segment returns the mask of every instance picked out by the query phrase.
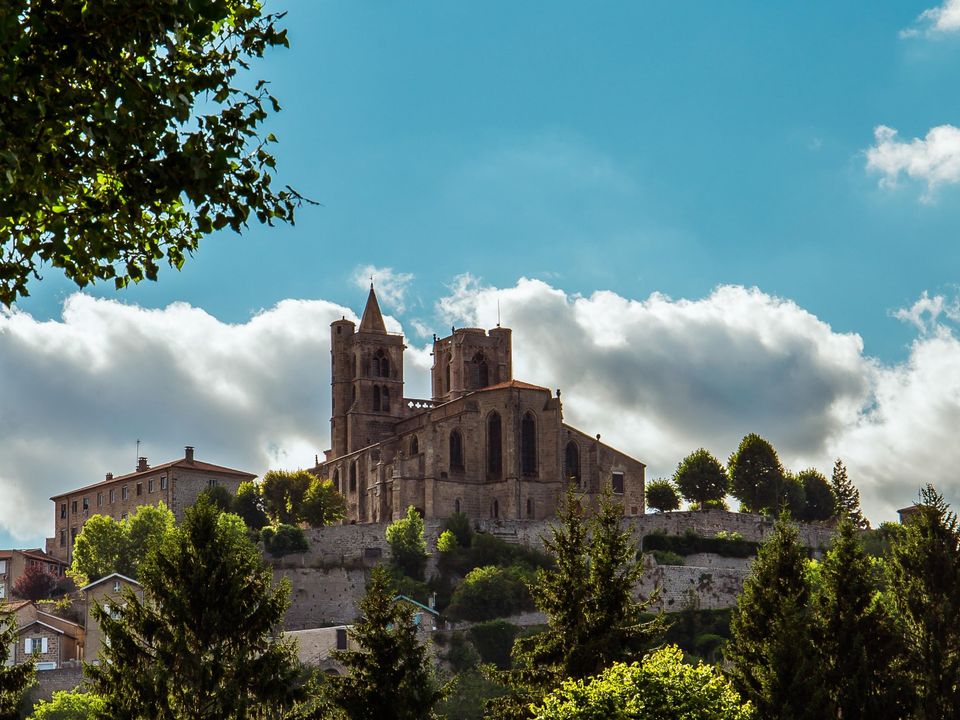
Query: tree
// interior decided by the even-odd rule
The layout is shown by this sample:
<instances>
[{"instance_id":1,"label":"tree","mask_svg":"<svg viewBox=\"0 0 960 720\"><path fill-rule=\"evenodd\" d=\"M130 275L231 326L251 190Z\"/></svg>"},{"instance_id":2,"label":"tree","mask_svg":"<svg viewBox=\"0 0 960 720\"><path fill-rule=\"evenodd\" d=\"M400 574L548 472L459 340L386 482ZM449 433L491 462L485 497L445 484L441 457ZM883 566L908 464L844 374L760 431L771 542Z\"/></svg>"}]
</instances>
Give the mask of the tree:
<instances>
[{"instance_id":1,"label":"tree","mask_svg":"<svg viewBox=\"0 0 960 720\"><path fill-rule=\"evenodd\" d=\"M346 499L333 485L332 481L318 478L313 478L304 496L301 508L301 514L304 520L312 527L320 527L338 522L346 516Z\"/></svg>"},{"instance_id":2,"label":"tree","mask_svg":"<svg viewBox=\"0 0 960 720\"><path fill-rule=\"evenodd\" d=\"M75 542L72 563L68 574L79 586L116 572L137 579L139 565L151 549L161 545L174 526L174 515L162 502L155 506L147 505L141 506L129 519L119 522L106 515L93 515L83 526Z\"/></svg>"},{"instance_id":3,"label":"tree","mask_svg":"<svg viewBox=\"0 0 960 720\"><path fill-rule=\"evenodd\" d=\"M731 618L731 638L724 648L725 659L732 666L728 673L741 696L753 704L760 720L818 720L826 716L826 702L813 639L809 586L805 577L805 555L798 542L796 528L782 514L773 534L759 549Z\"/></svg>"},{"instance_id":4,"label":"tree","mask_svg":"<svg viewBox=\"0 0 960 720\"><path fill-rule=\"evenodd\" d=\"M834 500L834 514L838 517L849 517L856 527L860 529L869 529L869 523L864 517L860 508L860 496L859 491L848 478L847 471L842 461L838 458L835 463L832 474L830 486Z\"/></svg>"},{"instance_id":5,"label":"tree","mask_svg":"<svg viewBox=\"0 0 960 720\"><path fill-rule=\"evenodd\" d=\"M0 718L16 718L21 695L33 682L35 675L34 663L31 661L9 666L0 661ZM15 616L11 613L4 613L0 606L0 656L4 661L9 655L11 646L18 641L16 633L17 628Z\"/></svg>"},{"instance_id":6,"label":"tree","mask_svg":"<svg viewBox=\"0 0 960 720\"><path fill-rule=\"evenodd\" d=\"M286 32L278 27L279 15L263 15L258 0L191 3L109 2L21 0L9 6L0 25L0 84L8 101L0 106L0 304L8 305L28 294L28 281L44 263L57 268L80 287L97 280L113 280L118 288L147 278L155 281L161 259L179 269L204 236L226 227L240 233L252 214L260 223L291 222L302 198L288 187L278 193L271 185L275 162L267 147L276 138L259 134L259 125L280 106L262 80L246 90L237 76L268 49L287 45Z\"/></svg>"},{"instance_id":7,"label":"tree","mask_svg":"<svg viewBox=\"0 0 960 720\"><path fill-rule=\"evenodd\" d=\"M352 627L351 636L359 650L337 652L336 656L349 672L345 677L329 678L326 694L331 704L343 711L350 720L420 720L430 717L431 710L442 697L425 647L418 641L411 608L405 603L396 603L388 572L380 566L372 571L366 592L359 605L361 619Z\"/></svg>"},{"instance_id":8,"label":"tree","mask_svg":"<svg viewBox=\"0 0 960 720\"><path fill-rule=\"evenodd\" d=\"M105 704L103 698L96 694L76 691L55 691L49 701L41 700L34 708L28 720L100 720Z\"/></svg>"},{"instance_id":9,"label":"tree","mask_svg":"<svg viewBox=\"0 0 960 720\"><path fill-rule=\"evenodd\" d=\"M659 479L648 483L646 487L646 504L650 507L659 512L663 512L677 510L680 506L680 496L674 484L667 480L663 479Z\"/></svg>"},{"instance_id":10,"label":"tree","mask_svg":"<svg viewBox=\"0 0 960 720\"><path fill-rule=\"evenodd\" d=\"M781 487L781 497L779 503L781 509L785 507L789 512L792 518L799 520L805 515L806 509L806 497L805 488L802 480L796 475L788 471L784 471Z\"/></svg>"},{"instance_id":11,"label":"tree","mask_svg":"<svg viewBox=\"0 0 960 720\"><path fill-rule=\"evenodd\" d=\"M754 714L751 705L743 701L717 667L699 662L695 665L684 663L682 650L671 645L646 656L642 662L630 664L616 663L599 675L585 680L567 680L533 709L534 720L607 720L615 718L638 720L752 720Z\"/></svg>"},{"instance_id":12,"label":"tree","mask_svg":"<svg viewBox=\"0 0 960 720\"><path fill-rule=\"evenodd\" d=\"M727 468L731 483L731 492L743 505L746 510L752 512L778 512L781 497L784 471L776 452L770 443L756 434L749 434L743 438L737 450L729 458Z\"/></svg>"},{"instance_id":13,"label":"tree","mask_svg":"<svg viewBox=\"0 0 960 720\"><path fill-rule=\"evenodd\" d=\"M831 547L819 568L820 583L814 599L816 631L815 644L819 654L825 687L831 703L830 717L898 720L908 714L908 708L902 707L902 669L894 665L898 654L898 640L892 620L881 601L879 590L879 572L866 554L855 528L848 518L842 518Z\"/></svg>"},{"instance_id":14,"label":"tree","mask_svg":"<svg viewBox=\"0 0 960 720\"><path fill-rule=\"evenodd\" d=\"M261 539L265 550L275 557L280 557L290 554L299 554L306 553L309 549L309 544L302 529L297 526L282 524L275 526L267 526L261 529Z\"/></svg>"},{"instance_id":15,"label":"tree","mask_svg":"<svg viewBox=\"0 0 960 720\"><path fill-rule=\"evenodd\" d=\"M426 559L426 547L423 520L417 509L410 505L405 516L388 526L386 530L386 538L390 547L392 564L402 572L416 579L423 579L424 566Z\"/></svg>"},{"instance_id":16,"label":"tree","mask_svg":"<svg viewBox=\"0 0 960 720\"><path fill-rule=\"evenodd\" d=\"M907 524L904 538L893 544L889 564L890 592L905 638L905 669L916 692L915 716L924 720L936 720L953 717L960 706L960 628L955 621L960 614L960 530L956 516L933 486L927 485L921 492L915 513Z\"/></svg>"},{"instance_id":17,"label":"tree","mask_svg":"<svg viewBox=\"0 0 960 720\"><path fill-rule=\"evenodd\" d=\"M803 511L797 515L797 519L807 522L813 522L826 520L834 516L834 501L830 486L825 476L813 467L799 472L796 477L802 485L804 501Z\"/></svg>"},{"instance_id":18,"label":"tree","mask_svg":"<svg viewBox=\"0 0 960 720\"><path fill-rule=\"evenodd\" d=\"M203 490L200 494L204 496L222 512L229 512L232 510L234 497L226 487L218 484Z\"/></svg>"},{"instance_id":19,"label":"tree","mask_svg":"<svg viewBox=\"0 0 960 720\"><path fill-rule=\"evenodd\" d=\"M530 593L526 582L531 574L516 567L505 568L493 566L485 566L471 570L456 588L446 612L451 619L481 621L510 616L525 610L532 610L533 606Z\"/></svg>"},{"instance_id":20,"label":"tree","mask_svg":"<svg viewBox=\"0 0 960 720\"><path fill-rule=\"evenodd\" d=\"M457 549L458 545L456 535L450 530L444 530L438 537L436 545L437 545L437 551L442 554L451 553Z\"/></svg>"},{"instance_id":21,"label":"tree","mask_svg":"<svg viewBox=\"0 0 960 720\"><path fill-rule=\"evenodd\" d=\"M315 477L310 473L304 470L293 471L273 470L266 472L260 485L265 511L275 523L295 524L302 519L302 507L305 495Z\"/></svg>"},{"instance_id":22,"label":"tree","mask_svg":"<svg viewBox=\"0 0 960 720\"><path fill-rule=\"evenodd\" d=\"M530 718L530 703L538 701L567 678L579 679L598 673L615 662L638 659L651 643L663 634L664 624L662 614L647 622L643 618L650 601L636 601L633 589L643 573L636 546L629 531L621 528L622 508L607 491L589 522L584 520L579 500L570 489L558 513L559 522L543 540L546 548L556 559L556 568L539 570L530 590L537 608L546 615L548 627L542 632L516 639L513 651L514 669L495 673L494 677L510 687L510 694L494 700L490 707L494 718Z\"/></svg>"},{"instance_id":23,"label":"tree","mask_svg":"<svg viewBox=\"0 0 960 720\"><path fill-rule=\"evenodd\" d=\"M253 530L259 530L269 523L260 489L260 485L252 481L246 481L241 483L233 500L232 511L242 518L247 527Z\"/></svg>"},{"instance_id":24,"label":"tree","mask_svg":"<svg viewBox=\"0 0 960 720\"><path fill-rule=\"evenodd\" d=\"M730 482L723 467L718 460L704 448L700 448L689 455L680 462L674 475L673 480L684 499L704 510L712 504L721 503L728 492Z\"/></svg>"},{"instance_id":25,"label":"tree","mask_svg":"<svg viewBox=\"0 0 960 720\"><path fill-rule=\"evenodd\" d=\"M36 601L50 598L58 588L59 578L38 564L34 565L28 565L24 572L13 585L12 593L16 597L27 600Z\"/></svg>"},{"instance_id":26,"label":"tree","mask_svg":"<svg viewBox=\"0 0 960 720\"><path fill-rule=\"evenodd\" d=\"M193 720L219 718L233 720L256 717L265 707L289 708L298 694L296 652L291 642L273 639L288 604L289 585L273 586L272 573L253 544L248 540L245 526L237 516L220 512L205 499L199 500L160 547L152 549L140 570L143 600L128 590L122 603L110 607L95 606L92 611L106 638L98 665L86 666L92 689L105 698L104 716L121 719Z\"/></svg>"}]
</instances>

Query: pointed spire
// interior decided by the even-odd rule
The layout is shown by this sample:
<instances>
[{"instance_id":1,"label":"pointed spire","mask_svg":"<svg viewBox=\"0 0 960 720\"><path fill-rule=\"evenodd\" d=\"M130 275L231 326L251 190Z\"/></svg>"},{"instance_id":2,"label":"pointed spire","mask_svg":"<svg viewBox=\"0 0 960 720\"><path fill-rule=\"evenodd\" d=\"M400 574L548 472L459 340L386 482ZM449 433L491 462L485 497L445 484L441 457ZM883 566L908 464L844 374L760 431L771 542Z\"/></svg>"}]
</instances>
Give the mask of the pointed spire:
<instances>
[{"instance_id":1,"label":"pointed spire","mask_svg":"<svg viewBox=\"0 0 960 720\"><path fill-rule=\"evenodd\" d=\"M373 332L386 333L386 329L374 289L372 281L371 283L370 290L359 328L359 332Z\"/></svg>"}]
</instances>

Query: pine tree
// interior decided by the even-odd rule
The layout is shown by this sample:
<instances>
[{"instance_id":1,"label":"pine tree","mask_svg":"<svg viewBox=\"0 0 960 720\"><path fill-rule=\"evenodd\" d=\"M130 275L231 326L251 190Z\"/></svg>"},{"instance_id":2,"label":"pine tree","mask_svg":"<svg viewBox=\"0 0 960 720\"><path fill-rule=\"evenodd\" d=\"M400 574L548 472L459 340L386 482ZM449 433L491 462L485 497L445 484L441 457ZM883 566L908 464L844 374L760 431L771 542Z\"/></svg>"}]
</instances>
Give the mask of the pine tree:
<instances>
[{"instance_id":1,"label":"pine tree","mask_svg":"<svg viewBox=\"0 0 960 720\"><path fill-rule=\"evenodd\" d=\"M18 707L22 693L33 681L35 674L33 661L9 666L0 661L0 719L5 720L18 717ZM0 604L0 660L6 660L10 652L12 646L16 641L16 621L13 613L3 613L4 608Z\"/></svg>"},{"instance_id":2,"label":"pine tree","mask_svg":"<svg viewBox=\"0 0 960 720\"><path fill-rule=\"evenodd\" d=\"M860 508L860 496L859 491L848 478L847 471L842 461L838 457L834 466L830 486L834 499L834 510L837 517L848 517L857 529L868 529L870 525L863 515Z\"/></svg>"},{"instance_id":3,"label":"pine tree","mask_svg":"<svg viewBox=\"0 0 960 720\"><path fill-rule=\"evenodd\" d=\"M559 523L544 540L546 550L555 558L556 566L549 570L540 570L530 589L537 607L547 616L548 628L541 633L516 639L512 653L514 669L492 673L492 677L510 688L510 694L491 703L490 716L504 720L530 717L530 703L538 701L567 678L582 678L596 674L617 661L639 660L652 643L664 633L665 623L662 614L651 621L644 621L643 616L650 603L636 600L632 591L644 572L630 531L621 528L622 508L607 492L602 498L595 514L586 521L576 496L570 489L558 515Z\"/></svg>"},{"instance_id":4,"label":"pine tree","mask_svg":"<svg viewBox=\"0 0 960 720\"><path fill-rule=\"evenodd\" d=\"M831 716L843 718L869 718L873 720L897 720L905 715L902 673L896 662L899 642L893 621L881 601L879 590L879 573L865 552L855 527L849 519L843 518L832 545L820 567L821 586L814 600L816 619L816 638L826 690L832 705Z\"/></svg>"},{"instance_id":5,"label":"pine tree","mask_svg":"<svg viewBox=\"0 0 960 720\"><path fill-rule=\"evenodd\" d=\"M897 610L905 639L905 666L916 692L915 717L924 720L938 720L955 717L960 704L960 627L957 622L960 612L960 530L956 516L933 486L927 485L921 494L916 513L908 521L904 537L893 545L889 564L891 596Z\"/></svg>"},{"instance_id":6,"label":"pine tree","mask_svg":"<svg viewBox=\"0 0 960 720\"><path fill-rule=\"evenodd\" d=\"M99 665L86 667L94 691L106 698L105 716L122 720L240 720L263 716L267 708L278 716L293 704L298 692L298 672L293 644L272 639L287 607L289 590L285 583L275 588L272 573L248 538L241 518L221 512L204 498L187 511L183 524L172 531L161 547L153 549L141 566L140 579L144 592L143 602L128 590L123 603L107 608L96 606L92 612L106 635Z\"/></svg>"},{"instance_id":7,"label":"pine tree","mask_svg":"<svg viewBox=\"0 0 960 720\"><path fill-rule=\"evenodd\" d=\"M430 717L432 708L442 697L432 670L431 660L424 646L419 642L411 610L406 604L396 602L389 574L383 567L373 569L365 595L359 605L361 619L351 629L351 637L359 646L359 650L338 652L337 656L349 672L345 677L329 678L325 694L329 704L343 711L350 720L419 720Z\"/></svg>"},{"instance_id":8,"label":"pine tree","mask_svg":"<svg viewBox=\"0 0 960 720\"><path fill-rule=\"evenodd\" d=\"M797 537L797 530L782 514L773 534L760 548L732 615L730 640L724 648L725 659L732 665L730 676L741 695L755 706L759 720L819 720L826 716L826 702L813 641L809 588L804 571L806 559Z\"/></svg>"},{"instance_id":9,"label":"pine tree","mask_svg":"<svg viewBox=\"0 0 960 720\"><path fill-rule=\"evenodd\" d=\"M779 508L783 489L784 471L776 452L770 443L756 434L749 434L743 438L737 450L728 458L727 469L731 482L731 492L743 505L746 510L752 512L776 512Z\"/></svg>"}]
</instances>

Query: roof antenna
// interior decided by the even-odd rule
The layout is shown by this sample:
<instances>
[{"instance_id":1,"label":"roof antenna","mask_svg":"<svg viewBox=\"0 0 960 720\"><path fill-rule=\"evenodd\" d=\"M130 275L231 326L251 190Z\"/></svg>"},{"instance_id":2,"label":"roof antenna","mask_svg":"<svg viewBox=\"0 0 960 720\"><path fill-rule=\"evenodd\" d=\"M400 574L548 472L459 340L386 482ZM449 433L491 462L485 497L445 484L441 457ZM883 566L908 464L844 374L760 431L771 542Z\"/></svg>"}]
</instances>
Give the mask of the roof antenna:
<instances>
[{"instance_id":1,"label":"roof antenna","mask_svg":"<svg viewBox=\"0 0 960 720\"><path fill-rule=\"evenodd\" d=\"M135 467L139 467L139 460L140 454L139 456L141 440L137 438L136 443L136 456Z\"/></svg>"},{"instance_id":2,"label":"roof antenna","mask_svg":"<svg viewBox=\"0 0 960 720\"><path fill-rule=\"evenodd\" d=\"M497 328L501 328L501 322L500 303L500 299L498 295L497 300Z\"/></svg>"}]
</instances>

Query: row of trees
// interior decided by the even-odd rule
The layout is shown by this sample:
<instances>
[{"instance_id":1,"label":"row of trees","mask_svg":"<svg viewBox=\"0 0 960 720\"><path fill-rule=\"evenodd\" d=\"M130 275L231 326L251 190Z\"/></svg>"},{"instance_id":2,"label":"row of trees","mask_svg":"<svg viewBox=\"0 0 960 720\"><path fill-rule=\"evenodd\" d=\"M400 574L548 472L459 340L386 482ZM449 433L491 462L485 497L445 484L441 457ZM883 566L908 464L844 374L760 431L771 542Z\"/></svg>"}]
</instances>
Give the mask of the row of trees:
<instances>
[{"instance_id":1,"label":"row of trees","mask_svg":"<svg viewBox=\"0 0 960 720\"><path fill-rule=\"evenodd\" d=\"M647 504L660 512L679 509L681 498L689 502L694 509L725 508L725 499L730 493L741 502L741 509L748 512L775 513L786 507L794 518L803 521L817 521L837 517L848 517L860 528L868 525L860 510L859 493L848 477L846 469L841 460L836 460L830 480L813 467L794 474L784 468L773 446L759 435L751 434L744 437L738 448L729 458L726 468L706 449L700 448L683 459L679 464L671 480L656 480L647 485Z\"/></svg>"},{"instance_id":2,"label":"row of trees","mask_svg":"<svg viewBox=\"0 0 960 720\"><path fill-rule=\"evenodd\" d=\"M338 522L344 518L346 513L346 500L330 480L320 478L304 470L292 471L273 470L264 474L261 482L244 482L239 487L236 495L228 508L241 517L250 529L258 530L269 524L278 525L282 524L295 525L306 523L312 527L320 527Z\"/></svg>"}]
</instances>

